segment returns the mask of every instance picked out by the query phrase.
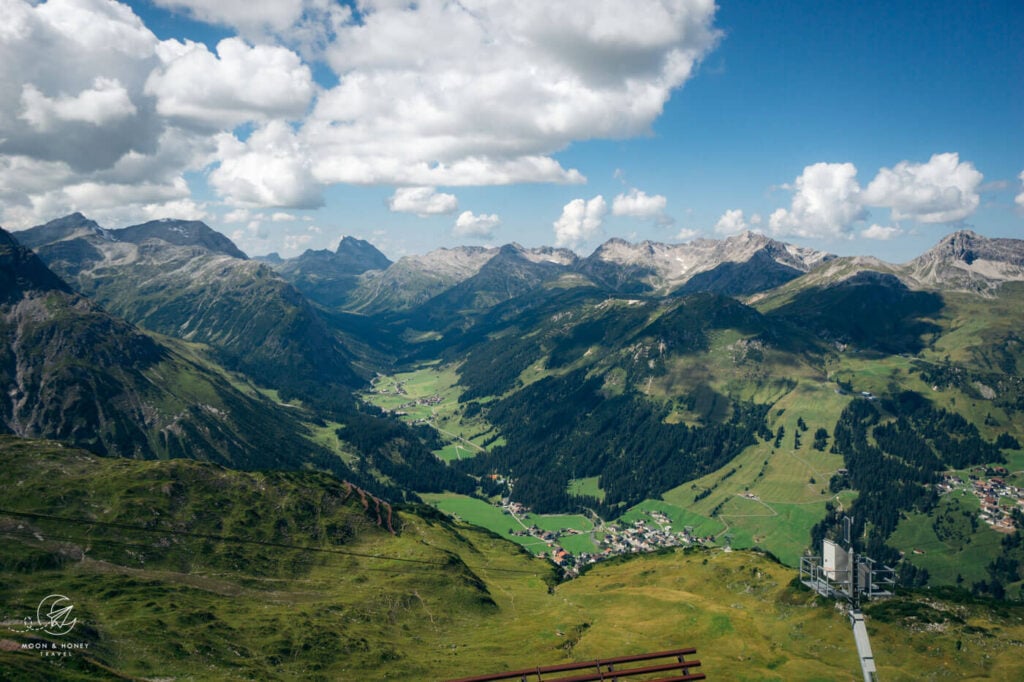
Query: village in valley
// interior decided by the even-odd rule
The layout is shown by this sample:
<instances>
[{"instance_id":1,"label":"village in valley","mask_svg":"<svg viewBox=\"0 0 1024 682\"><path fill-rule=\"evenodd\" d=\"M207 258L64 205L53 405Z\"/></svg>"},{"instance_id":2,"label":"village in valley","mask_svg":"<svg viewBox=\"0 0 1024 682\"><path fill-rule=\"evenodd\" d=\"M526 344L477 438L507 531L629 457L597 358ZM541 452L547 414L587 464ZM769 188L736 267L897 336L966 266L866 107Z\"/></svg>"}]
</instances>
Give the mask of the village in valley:
<instances>
[{"instance_id":1,"label":"village in valley","mask_svg":"<svg viewBox=\"0 0 1024 682\"><path fill-rule=\"evenodd\" d=\"M500 504L502 511L517 521L520 529L510 529L510 535L522 537L533 537L545 542L549 550L538 554L538 558L547 558L563 569L566 578L577 576L582 567L616 556L630 554L652 552L665 548L704 544L712 541L712 537L695 537L688 528L681 532L673 532L670 518L657 510L645 512L651 521L637 520L629 524L623 522L601 523L590 532L567 528L556 531L542 529L535 525L527 525L523 520L529 512L528 507L504 497ZM571 553L558 544L561 537L589 533L598 549L594 552Z\"/></svg>"},{"instance_id":2,"label":"village in valley","mask_svg":"<svg viewBox=\"0 0 1024 682\"><path fill-rule=\"evenodd\" d=\"M972 494L980 501L980 519L996 531L1007 533L1011 533L1020 528L1020 520L1024 520L1024 489L1006 482L1010 472L1003 467L975 467L968 475L966 480L957 474L947 474L937 486L938 492L943 495L959 491Z\"/></svg>"},{"instance_id":3,"label":"village in valley","mask_svg":"<svg viewBox=\"0 0 1024 682\"><path fill-rule=\"evenodd\" d=\"M679 532L673 531L671 518L656 510L647 512L647 518L629 523L621 521L606 523L599 520L595 528L589 531L567 528L556 530L543 529L529 522L530 509L521 504L513 501L507 496L494 504L515 522L509 529L509 535L524 538L533 538L544 543L547 549L538 553L539 557L548 559L560 567L567 578L578 575L580 568L618 555L651 552L666 548L713 542L712 537L695 537L687 527ZM436 391L414 391L412 396L404 380L390 380L378 375L373 382L373 392L379 396L389 396L399 400L382 407L384 411L406 419L412 424L432 422L433 409L445 403L444 397ZM589 534L596 549L592 551L570 552L559 543L563 537ZM491 480L511 486L513 481L494 473ZM431 411L424 415L424 408Z\"/></svg>"}]
</instances>

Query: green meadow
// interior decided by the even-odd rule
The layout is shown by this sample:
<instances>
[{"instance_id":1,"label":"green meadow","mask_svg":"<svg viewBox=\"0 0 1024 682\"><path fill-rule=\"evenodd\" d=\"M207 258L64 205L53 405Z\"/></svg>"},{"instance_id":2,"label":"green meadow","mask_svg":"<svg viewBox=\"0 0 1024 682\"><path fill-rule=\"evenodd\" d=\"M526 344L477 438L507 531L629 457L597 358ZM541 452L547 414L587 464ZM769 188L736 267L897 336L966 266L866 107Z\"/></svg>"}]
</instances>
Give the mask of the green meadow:
<instances>
[{"instance_id":1,"label":"green meadow","mask_svg":"<svg viewBox=\"0 0 1024 682\"><path fill-rule=\"evenodd\" d=\"M435 453L443 460L450 461L474 456L480 452L503 444L504 440L495 433L493 427L480 417L465 417L465 407L457 401L463 390L457 385L458 375L454 365L428 365L414 371L375 377L371 389L360 394L361 399L382 409L398 413L407 422L426 422L435 428L448 445Z\"/></svg>"},{"instance_id":2,"label":"green meadow","mask_svg":"<svg viewBox=\"0 0 1024 682\"><path fill-rule=\"evenodd\" d=\"M534 537L512 535L509 530L523 530L533 525L543 530L558 531L564 529L572 529L581 531L580 535L565 535L556 542L570 553L593 552L596 548L589 534L594 529L593 522L581 515L544 515L528 514L520 521L491 504L480 499L454 494L423 494L424 500L447 514L455 515L462 521L488 530L506 539L521 545L534 553L546 552L550 548L542 541Z\"/></svg>"},{"instance_id":3,"label":"green meadow","mask_svg":"<svg viewBox=\"0 0 1024 682\"><path fill-rule=\"evenodd\" d=\"M794 582L795 571L757 552L706 549L670 550L609 560L571 581L558 583L552 565L494 534L426 507L393 510L394 534L380 525L382 509L373 499L325 475L309 472L246 473L184 460L148 462L100 458L57 445L0 438L6 474L0 485L5 509L44 515L27 518L0 511L0 597L4 613L0 666L6 679L325 680L444 679L692 646L711 680L859 680L861 671L847 617ZM1019 644L1024 640L1024 606L976 600L951 591L906 595L867 607L868 626L881 680L956 679L968 670L974 679L1019 680L1024 673ZM50 660L20 644L56 645L58 637L18 631L47 593L68 595L78 621L71 637L88 648ZM484 514L479 502L451 497L434 501L467 516ZM588 527L585 518L536 517L549 527ZM689 520L685 511L653 502L677 524Z\"/></svg>"}]
</instances>

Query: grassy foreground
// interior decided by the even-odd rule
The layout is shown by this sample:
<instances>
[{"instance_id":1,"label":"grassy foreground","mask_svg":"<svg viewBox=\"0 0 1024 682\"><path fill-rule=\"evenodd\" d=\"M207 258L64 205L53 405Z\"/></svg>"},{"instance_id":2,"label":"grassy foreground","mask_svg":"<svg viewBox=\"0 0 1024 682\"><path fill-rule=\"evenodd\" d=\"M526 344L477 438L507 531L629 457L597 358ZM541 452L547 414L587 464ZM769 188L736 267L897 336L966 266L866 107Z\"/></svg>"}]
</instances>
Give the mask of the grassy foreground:
<instances>
[{"instance_id":1,"label":"grassy foreground","mask_svg":"<svg viewBox=\"0 0 1024 682\"><path fill-rule=\"evenodd\" d=\"M11 679L108 679L219 680L232 679L429 680L695 645L709 678L737 680L855 680L861 678L850 629L841 613L792 584L795 572L756 553L715 551L669 552L602 564L570 583L555 584L551 567L485 530L455 523L428 508L396 512L394 535L378 525L375 503L320 474L243 473L191 462L143 462L101 459L54 445L0 439L5 474L0 480L4 508L89 520L93 526L0 514L0 669ZM933 596L901 599L869 612L869 627L882 680L960 678L965 670L979 678L1018 679L1023 675L1024 607L950 602ZM73 602L78 625L64 638L18 631L46 594L61 593ZM20 644L64 641L89 645L62 658L48 658Z\"/></svg>"}]
</instances>

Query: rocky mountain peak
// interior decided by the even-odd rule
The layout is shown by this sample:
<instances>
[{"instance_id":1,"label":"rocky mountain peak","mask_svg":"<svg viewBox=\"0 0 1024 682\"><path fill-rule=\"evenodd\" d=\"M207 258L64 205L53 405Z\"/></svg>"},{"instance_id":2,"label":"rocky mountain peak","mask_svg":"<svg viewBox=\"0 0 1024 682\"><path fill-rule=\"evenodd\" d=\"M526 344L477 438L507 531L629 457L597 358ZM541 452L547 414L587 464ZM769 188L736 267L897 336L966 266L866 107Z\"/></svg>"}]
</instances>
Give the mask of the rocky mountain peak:
<instances>
[{"instance_id":1,"label":"rocky mountain peak","mask_svg":"<svg viewBox=\"0 0 1024 682\"><path fill-rule=\"evenodd\" d=\"M176 246L199 246L213 252L241 259L249 259L230 239L200 221L193 221L169 219L160 219L114 231L114 235L118 240L137 244L149 239L158 239Z\"/></svg>"},{"instance_id":2,"label":"rocky mountain peak","mask_svg":"<svg viewBox=\"0 0 1024 682\"><path fill-rule=\"evenodd\" d=\"M391 260L368 241L345 235L340 241L335 253L336 257L352 265L354 269L361 273L370 270L384 270L392 264Z\"/></svg>"},{"instance_id":3,"label":"rocky mountain peak","mask_svg":"<svg viewBox=\"0 0 1024 682\"><path fill-rule=\"evenodd\" d=\"M962 230L946 236L934 247L917 259L959 261L970 266L975 260L984 260L1024 266L1024 240L1001 238L987 238L969 230Z\"/></svg>"},{"instance_id":4,"label":"rocky mountain peak","mask_svg":"<svg viewBox=\"0 0 1024 682\"><path fill-rule=\"evenodd\" d=\"M1005 238L988 238L969 230L960 230L941 239L936 246L903 266L907 274L921 286L936 288L947 288L983 292L994 288L1006 281L1024 281L1024 240Z\"/></svg>"},{"instance_id":5,"label":"rocky mountain peak","mask_svg":"<svg viewBox=\"0 0 1024 682\"><path fill-rule=\"evenodd\" d=\"M521 253L524 258L536 263L550 263L569 267L575 265L579 259L577 255L569 249L550 247L546 247L525 248L521 248Z\"/></svg>"},{"instance_id":6,"label":"rocky mountain peak","mask_svg":"<svg viewBox=\"0 0 1024 682\"><path fill-rule=\"evenodd\" d=\"M246 255L227 237L199 221L168 219L155 220L121 229L111 230L100 227L96 222L77 212L20 232L18 240L26 246L37 251L43 247L60 251L68 249L89 249L92 253L97 248L104 249L119 243L122 248L155 239L174 246L198 247L214 253L247 260ZM93 256L101 258L96 251Z\"/></svg>"},{"instance_id":7,"label":"rocky mountain peak","mask_svg":"<svg viewBox=\"0 0 1024 682\"><path fill-rule=\"evenodd\" d=\"M252 259L254 260L268 264L274 267L283 264L285 261L278 252L272 252L262 256L256 256Z\"/></svg>"},{"instance_id":8,"label":"rocky mountain peak","mask_svg":"<svg viewBox=\"0 0 1024 682\"><path fill-rule=\"evenodd\" d=\"M633 244L620 239L610 239L580 264L581 270L600 283L621 290L662 292L707 290L735 294L749 294L807 272L818 264L834 257L830 254L779 242L761 234L748 231L722 239L698 239L682 244L667 244L649 241Z\"/></svg>"},{"instance_id":9,"label":"rocky mountain peak","mask_svg":"<svg viewBox=\"0 0 1024 682\"><path fill-rule=\"evenodd\" d=\"M637 243L632 243L617 237L608 240L602 244L588 257L583 261L593 264L601 263L632 267L641 266L647 267L653 262L664 258L667 252L673 249L671 245L648 241Z\"/></svg>"},{"instance_id":10,"label":"rocky mountain peak","mask_svg":"<svg viewBox=\"0 0 1024 682\"><path fill-rule=\"evenodd\" d=\"M476 246L462 246L450 248L442 247L421 255L404 256L394 264L410 270L419 270L446 275L451 275L461 280L473 275L488 261L498 253L498 249Z\"/></svg>"},{"instance_id":11,"label":"rocky mountain peak","mask_svg":"<svg viewBox=\"0 0 1024 682\"><path fill-rule=\"evenodd\" d=\"M725 243L730 245L741 244L752 244L760 246L771 244L776 242L762 233L756 232L750 230L746 230L737 234L729 236L724 239Z\"/></svg>"},{"instance_id":12,"label":"rocky mountain peak","mask_svg":"<svg viewBox=\"0 0 1024 682\"><path fill-rule=\"evenodd\" d=\"M114 239L111 233L79 212L71 214L48 222L42 225L18 232L18 242L25 246L34 249L42 245L84 237L99 237L108 241Z\"/></svg>"},{"instance_id":13,"label":"rocky mountain peak","mask_svg":"<svg viewBox=\"0 0 1024 682\"><path fill-rule=\"evenodd\" d=\"M726 260L737 262L749 260L756 252L762 251L778 263L792 267L803 272L807 272L821 263L834 258L834 255L813 249L790 244L773 239L765 235L750 230L728 237L721 242L722 253Z\"/></svg>"}]
</instances>

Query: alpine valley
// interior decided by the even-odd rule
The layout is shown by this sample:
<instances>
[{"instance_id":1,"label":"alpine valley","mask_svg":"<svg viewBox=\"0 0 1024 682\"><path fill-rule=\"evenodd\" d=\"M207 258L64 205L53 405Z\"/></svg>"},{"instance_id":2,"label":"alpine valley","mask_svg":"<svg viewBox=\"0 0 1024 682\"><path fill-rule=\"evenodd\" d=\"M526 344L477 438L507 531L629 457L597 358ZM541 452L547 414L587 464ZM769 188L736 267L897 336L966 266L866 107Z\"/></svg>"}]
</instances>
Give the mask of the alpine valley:
<instances>
[{"instance_id":1,"label":"alpine valley","mask_svg":"<svg viewBox=\"0 0 1024 682\"><path fill-rule=\"evenodd\" d=\"M27 230L0 234L0 458L0 584L4 606L0 666L13 679L440 679L689 646L697 647L703 671L715 679L855 679L858 663L846 617L795 579L802 557L841 535L845 516L855 549L897 570L896 597L866 606L877 665L883 679L1021 678L1024 631L1024 241L955 232L909 263L836 256L751 234L678 244L610 240L586 257L556 248L459 247L392 261L368 242L345 236L334 251L251 258L202 222L165 220L110 230L76 213ZM44 657L68 637L10 626L36 613L40 595L58 591L75 604L80 655Z\"/></svg>"}]
</instances>

